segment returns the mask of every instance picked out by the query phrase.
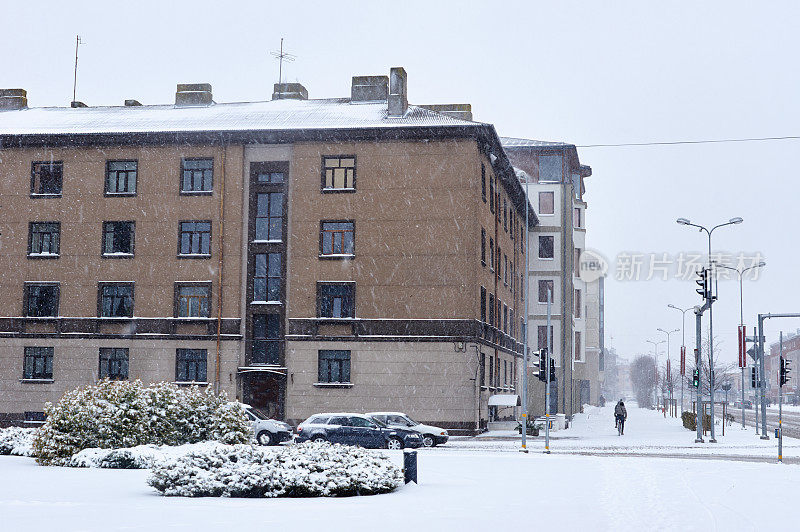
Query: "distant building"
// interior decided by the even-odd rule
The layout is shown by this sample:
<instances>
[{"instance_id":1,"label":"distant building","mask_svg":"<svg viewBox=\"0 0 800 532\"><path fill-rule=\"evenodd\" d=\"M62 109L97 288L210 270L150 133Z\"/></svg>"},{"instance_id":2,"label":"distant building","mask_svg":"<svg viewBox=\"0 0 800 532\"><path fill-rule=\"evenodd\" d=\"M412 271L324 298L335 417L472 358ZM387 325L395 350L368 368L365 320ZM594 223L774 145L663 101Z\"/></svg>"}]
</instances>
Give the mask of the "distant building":
<instances>
[{"instance_id":1,"label":"distant building","mask_svg":"<svg viewBox=\"0 0 800 532\"><path fill-rule=\"evenodd\" d=\"M798 373L798 365L800 361L800 328L794 333L783 334L783 357L790 361L791 378L782 390L784 402L796 404L800 401L800 373ZM779 340L770 344L768 353L766 353L765 364L767 387L767 395L771 401L777 403L779 395L778 376L780 365L779 361L781 352Z\"/></svg>"},{"instance_id":2,"label":"distant building","mask_svg":"<svg viewBox=\"0 0 800 532\"><path fill-rule=\"evenodd\" d=\"M409 106L404 69L395 67L388 76L353 76L350 97L311 100L302 84L276 84L270 102L214 103L209 84L178 85L174 105L142 105L134 99L115 107L28 108L25 90L0 90L0 195L2 202L0 262L0 422L40 421L45 402L58 400L65 391L103 378L163 381L214 387L277 418L297 422L318 411L403 411L421 421L467 433L484 428L490 417L508 415L489 405L490 395L517 395L521 362L526 208L530 227L538 223L492 125L472 121L468 106Z\"/></svg>"}]
</instances>

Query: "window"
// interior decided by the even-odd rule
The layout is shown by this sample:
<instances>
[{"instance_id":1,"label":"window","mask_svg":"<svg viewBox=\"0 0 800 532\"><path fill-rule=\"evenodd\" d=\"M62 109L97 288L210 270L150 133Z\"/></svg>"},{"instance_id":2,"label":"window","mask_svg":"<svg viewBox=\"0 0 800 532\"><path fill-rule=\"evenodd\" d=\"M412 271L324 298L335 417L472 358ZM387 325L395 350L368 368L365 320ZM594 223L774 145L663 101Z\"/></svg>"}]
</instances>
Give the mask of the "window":
<instances>
[{"instance_id":1,"label":"window","mask_svg":"<svg viewBox=\"0 0 800 532\"><path fill-rule=\"evenodd\" d=\"M54 283L42 284L38 284L26 283L24 296L25 304L25 316L32 317L53 317L58 316L59 298L59 285Z\"/></svg>"},{"instance_id":2,"label":"window","mask_svg":"<svg viewBox=\"0 0 800 532\"><path fill-rule=\"evenodd\" d=\"M573 224L575 228L581 228L582 226L582 219L581 210L579 207L575 207L574 210L573 220Z\"/></svg>"},{"instance_id":3,"label":"window","mask_svg":"<svg viewBox=\"0 0 800 532\"><path fill-rule=\"evenodd\" d=\"M576 361L580 361L582 360L581 351L581 333L579 332L575 332L575 351L574 356Z\"/></svg>"},{"instance_id":4,"label":"window","mask_svg":"<svg viewBox=\"0 0 800 532\"><path fill-rule=\"evenodd\" d=\"M486 322L486 295L487 295L485 287L481 286L480 289L480 316L481 322Z\"/></svg>"},{"instance_id":5,"label":"window","mask_svg":"<svg viewBox=\"0 0 800 532\"><path fill-rule=\"evenodd\" d=\"M210 256L211 225L211 221L207 220L201 221L181 221L179 224L179 255L184 256Z\"/></svg>"},{"instance_id":6,"label":"window","mask_svg":"<svg viewBox=\"0 0 800 532\"><path fill-rule=\"evenodd\" d=\"M354 310L355 304L354 297L355 285L352 283L318 283L317 287L318 293L318 317L341 318L350 318L354 317Z\"/></svg>"},{"instance_id":7,"label":"window","mask_svg":"<svg viewBox=\"0 0 800 532\"><path fill-rule=\"evenodd\" d=\"M508 362L505 360L503 360L503 382L504 386L507 386L508 382Z\"/></svg>"},{"instance_id":8,"label":"window","mask_svg":"<svg viewBox=\"0 0 800 532\"><path fill-rule=\"evenodd\" d=\"M251 358L253 364L271 364L276 365L280 363L281 343L281 316L278 314L261 314L253 316L253 335Z\"/></svg>"},{"instance_id":9,"label":"window","mask_svg":"<svg viewBox=\"0 0 800 532\"><path fill-rule=\"evenodd\" d=\"M542 259L554 259L554 236L539 236L539 252L538 256Z\"/></svg>"},{"instance_id":10,"label":"window","mask_svg":"<svg viewBox=\"0 0 800 532\"><path fill-rule=\"evenodd\" d=\"M256 183L265 184L283 184L285 181L285 173L282 171L276 171L272 163L257 163L255 162L250 164L251 174L251 180Z\"/></svg>"},{"instance_id":11,"label":"window","mask_svg":"<svg viewBox=\"0 0 800 532\"><path fill-rule=\"evenodd\" d=\"M485 266L486 264L486 231L482 227L481 232L481 264Z\"/></svg>"},{"instance_id":12,"label":"window","mask_svg":"<svg viewBox=\"0 0 800 532\"><path fill-rule=\"evenodd\" d=\"M503 304L503 328L504 332L508 332L508 308L506 304Z\"/></svg>"},{"instance_id":13,"label":"window","mask_svg":"<svg viewBox=\"0 0 800 532\"><path fill-rule=\"evenodd\" d=\"M495 317L495 310L494 295L490 293L489 296L489 324L493 326L495 326L494 315Z\"/></svg>"},{"instance_id":14,"label":"window","mask_svg":"<svg viewBox=\"0 0 800 532\"><path fill-rule=\"evenodd\" d=\"M574 276L579 278L580 274L580 261L581 251L583 251L579 248L575 248L574 251Z\"/></svg>"},{"instance_id":15,"label":"window","mask_svg":"<svg viewBox=\"0 0 800 532\"><path fill-rule=\"evenodd\" d=\"M24 347L24 354L23 378L34 380L53 380L53 359L54 347Z\"/></svg>"},{"instance_id":16,"label":"window","mask_svg":"<svg viewBox=\"0 0 800 532\"><path fill-rule=\"evenodd\" d=\"M539 192L539 214L544 215L550 215L554 214L554 192Z\"/></svg>"},{"instance_id":17,"label":"window","mask_svg":"<svg viewBox=\"0 0 800 532\"><path fill-rule=\"evenodd\" d=\"M504 231L508 233L508 215L507 200L503 198L503 221Z\"/></svg>"},{"instance_id":18,"label":"window","mask_svg":"<svg viewBox=\"0 0 800 532\"><path fill-rule=\"evenodd\" d=\"M283 193L279 192L273 193L258 193L257 200L255 224L255 241L282 241L283 213Z\"/></svg>"},{"instance_id":19,"label":"window","mask_svg":"<svg viewBox=\"0 0 800 532\"><path fill-rule=\"evenodd\" d=\"M105 192L107 194L135 195L138 165L137 161L133 160L129 161L108 161L106 169Z\"/></svg>"},{"instance_id":20,"label":"window","mask_svg":"<svg viewBox=\"0 0 800 532\"><path fill-rule=\"evenodd\" d=\"M489 385L490 387L494 387L494 357L490 355L489 358Z\"/></svg>"},{"instance_id":21,"label":"window","mask_svg":"<svg viewBox=\"0 0 800 532\"><path fill-rule=\"evenodd\" d=\"M180 192L183 194L210 194L213 190L213 158L183 158L181 161L181 185Z\"/></svg>"},{"instance_id":22,"label":"window","mask_svg":"<svg viewBox=\"0 0 800 532\"><path fill-rule=\"evenodd\" d=\"M354 252L354 222L350 221L321 221L320 243L321 255L328 256L353 256Z\"/></svg>"},{"instance_id":23,"label":"window","mask_svg":"<svg viewBox=\"0 0 800 532\"><path fill-rule=\"evenodd\" d=\"M482 199L485 204L487 200L486 197L486 174L485 165L481 163L481 183Z\"/></svg>"},{"instance_id":24,"label":"window","mask_svg":"<svg viewBox=\"0 0 800 532\"><path fill-rule=\"evenodd\" d=\"M485 353L480 353L480 372L479 381L482 387L486 385L486 357Z\"/></svg>"},{"instance_id":25,"label":"window","mask_svg":"<svg viewBox=\"0 0 800 532\"><path fill-rule=\"evenodd\" d=\"M495 386L498 387L500 386L500 358L498 355L495 359Z\"/></svg>"},{"instance_id":26,"label":"window","mask_svg":"<svg viewBox=\"0 0 800 532\"><path fill-rule=\"evenodd\" d=\"M351 352L348 350L318 350L318 382L323 383L350 383L350 374Z\"/></svg>"},{"instance_id":27,"label":"window","mask_svg":"<svg viewBox=\"0 0 800 532\"><path fill-rule=\"evenodd\" d=\"M100 306L100 317L132 317L134 308L134 287L133 283L101 283L99 287Z\"/></svg>"},{"instance_id":28,"label":"window","mask_svg":"<svg viewBox=\"0 0 800 532\"><path fill-rule=\"evenodd\" d=\"M60 248L60 222L31 222L29 226L29 240L28 255L42 257L58 257Z\"/></svg>"},{"instance_id":29,"label":"window","mask_svg":"<svg viewBox=\"0 0 800 532\"><path fill-rule=\"evenodd\" d=\"M563 169L562 166L562 155L541 155L539 158L539 182L561 182Z\"/></svg>"},{"instance_id":30,"label":"window","mask_svg":"<svg viewBox=\"0 0 800 532\"><path fill-rule=\"evenodd\" d=\"M548 289L551 295L551 304L554 291L554 280L538 280L538 303L547 303L548 297Z\"/></svg>"},{"instance_id":31,"label":"window","mask_svg":"<svg viewBox=\"0 0 800 532\"><path fill-rule=\"evenodd\" d=\"M129 357L129 352L127 348L100 348L99 353L99 368L98 379L123 380L128 379Z\"/></svg>"},{"instance_id":32,"label":"window","mask_svg":"<svg viewBox=\"0 0 800 532\"><path fill-rule=\"evenodd\" d=\"M509 270L509 264L507 255L503 254L504 264L503 277L504 285L508 287L508 282L509 276L508 278Z\"/></svg>"},{"instance_id":33,"label":"window","mask_svg":"<svg viewBox=\"0 0 800 532\"><path fill-rule=\"evenodd\" d=\"M499 246L499 241L496 250L496 265L497 279L501 279L502 276L501 259L502 254L501 249Z\"/></svg>"},{"instance_id":34,"label":"window","mask_svg":"<svg viewBox=\"0 0 800 532\"><path fill-rule=\"evenodd\" d=\"M211 283L198 284L176 283L176 317L201 318L210 317L210 311Z\"/></svg>"},{"instance_id":35,"label":"window","mask_svg":"<svg viewBox=\"0 0 800 532\"><path fill-rule=\"evenodd\" d=\"M282 274L281 253L255 254L254 290L253 297L253 302L281 302L282 278Z\"/></svg>"},{"instance_id":36,"label":"window","mask_svg":"<svg viewBox=\"0 0 800 532\"><path fill-rule=\"evenodd\" d=\"M490 196L490 212L495 214L495 191L494 176L490 176L489 180L490 190L489 192Z\"/></svg>"},{"instance_id":37,"label":"window","mask_svg":"<svg viewBox=\"0 0 800 532\"><path fill-rule=\"evenodd\" d=\"M355 156L323 156L322 161L323 172L322 177L322 189L327 191L338 190L351 191L355 189L356 166Z\"/></svg>"},{"instance_id":38,"label":"window","mask_svg":"<svg viewBox=\"0 0 800 532\"><path fill-rule=\"evenodd\" d=\"M31 171L31 195L61 195L62 191L63 171L63 163L60 161L51 161L49 162L32 162Z\"/></svg>"},{"instance_id":39,"label":"window","mask_svg":"<svg viewBox=\"0 0 800 532\"><path fill-rule=\"evenodd\" d=\"M117 222L103 222L103 256L132 256L134 251L134 244L135 222L131 221L121 221Z\"/></svg>"},{"instance_id":40,"label":"window","mask_svg":"<svg viewBox=\"0 0 800 532\"><path fill-rule=\"evenodd\" d=\"M538 343L538 349L547 348L547 326L540 325L537 327ZM550 330L550 334L551 342L554 342L553 333L553 328L551 325Z\"/></svg>"},{"instance_id":41,"label":"window","mask_svg":"<svg viewBox=\"0 0 800 532\"><path fill-rule=\"evenodd\" d=\"M490 262L490 271L494 271L494 255L495 257L494 248L494 242L492 237L490 237L489 240Z\"/></svg>"},{"instance_id":42,"label":"window","mask_svg":"<svg viewBox=\"0 0 800 532\"><path fill-rule=\"evenodd\" d=\"M176 381L181 382L201 382L203 383L207 381L207 350L203 349L177 349L176 354Z\"/></svg>"},{"instance_id":43,"label":"window","mask_svg":"<svg viewBox=\"0 0 800 532\"><path fill-rule=\"evenodd\" d=\"M575 318L581 318L581 313L582 315L581 309L582 305L581 296L581 289L575 289L575 302L574 300L575 305L574 312Z\"/></svg>"}]
</instances>

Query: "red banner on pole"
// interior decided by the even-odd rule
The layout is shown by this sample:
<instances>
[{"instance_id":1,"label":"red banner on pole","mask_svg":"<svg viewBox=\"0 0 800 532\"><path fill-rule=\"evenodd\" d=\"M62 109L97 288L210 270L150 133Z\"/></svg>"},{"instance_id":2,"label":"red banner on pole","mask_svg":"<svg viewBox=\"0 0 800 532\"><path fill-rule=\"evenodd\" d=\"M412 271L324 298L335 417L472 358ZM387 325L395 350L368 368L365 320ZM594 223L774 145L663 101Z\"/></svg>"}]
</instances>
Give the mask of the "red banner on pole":
<instances>
[{"instance_id":1,"label":"red banner on pole","mask_svg":"<svg viewBox=\"0 0 800 532\"><path fill-rule=\"evenodd\" d=\"M739 360L739 367L743 368L747 366L746 353L746 325L739 325L738 332L738 344L739 352L738 350Z\"/></svg>"},{"instance_id":2,"label":"red banner on pole","mask_svg":"<svg viewBox=\"0 0 800 532\"><path fill-rule=\"evenodd\" d=\"M685 356L685 350L686 350L685 346L681 346L680 355L680 374L681 376L685 376L686 363Z\"/></svg>"}]
</instances>

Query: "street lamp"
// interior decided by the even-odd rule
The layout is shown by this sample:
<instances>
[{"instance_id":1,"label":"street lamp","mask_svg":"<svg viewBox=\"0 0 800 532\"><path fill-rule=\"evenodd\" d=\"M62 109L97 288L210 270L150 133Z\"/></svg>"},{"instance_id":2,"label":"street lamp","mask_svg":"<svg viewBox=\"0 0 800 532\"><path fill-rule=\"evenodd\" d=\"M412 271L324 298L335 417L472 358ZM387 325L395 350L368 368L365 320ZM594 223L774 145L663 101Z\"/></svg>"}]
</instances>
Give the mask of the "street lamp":
<instances>
[{"instance_id":1,"label":"street lamp","mask_svg":"<svg viewBox=\"0 0 800 532\"><path fill-rule=\"evenodd\" d=\"M709 384L711 409L711 437L710 442L716 443L714 423L714 372L713 349L713 311L712 309L713 297L707 302L709 313ZM708 237L708 254L710 282L713 278L712 268L711 241L711 237L714 230L728 225L741 224L744 220L740 217L733 217L727 222L714 226L710 230L703 226L691 223L687 218L679 218L675 221L681 225L697 227L700 232L705 231ZM698 350L697 368L700 369L700 354Z\"/></svg>"},{"instance_id":2,"label":"street lamp","mask_svg":"<svg viewBox=\"0 0 800 532\"><path fill-rule=\"evenodd\" d=\"M657 406L658 400L657 393L658 381L659 383L658 376L658 346L662 343L666 343L662 340L658 341L647 340L647 342L653 344L654 353L655 359L655 382L656 384L654 388L654 406Z\"/></svg>"},{"instance_id":3,"label":"street lamp","mask_svg":"<svg viewBox=\"0 0 800 532\"><path fill-rule=\"evenodd\" d=\"M672 367L671 366L670 359L670 335L678 332L681 330L677 329L668 331L658 327L657 331L664 332L667 336L667 356L668 366ZM671 409L672 393L672 389L671 376L670 374L667 375L669 387L670 411Z\"/></svg>"},{"instance_id":4,"label":"street lamp","mask_svg":"<svg viewBox=\"0 0 800 532\"><path fill-rule=\"evenodd\" d=\"M696 307L691 307L684 309L682 309L672 304L668 304L668 307L678 310L682 313L682 347L681 345L682 353L682 366L685 370L685 312L689 311L694 309ZM681 413L683 413L684 403L684 375L682 372L681 377Z\"/></svg>"},{"instance_id":5,"label":"street lamp","mask_svg":"<svg viewBox=\"0 0 800 532\"><path fill-rule=\"evenodd\" d=\"M744 273L749 270L766 266L765 261L760 261L758 264L742 269L735 268L721 264L719 264L720 267L734 271L738 274L740 289L740 327L744 327L743 316L743 295L742 297L743 289L742 282ZM746 356L741 369L741 382L742 430L746 429L745 422L745 407L744 398L745 376ZM744 337L741 342L745 342Z\"/></svg>"}]
</instances>

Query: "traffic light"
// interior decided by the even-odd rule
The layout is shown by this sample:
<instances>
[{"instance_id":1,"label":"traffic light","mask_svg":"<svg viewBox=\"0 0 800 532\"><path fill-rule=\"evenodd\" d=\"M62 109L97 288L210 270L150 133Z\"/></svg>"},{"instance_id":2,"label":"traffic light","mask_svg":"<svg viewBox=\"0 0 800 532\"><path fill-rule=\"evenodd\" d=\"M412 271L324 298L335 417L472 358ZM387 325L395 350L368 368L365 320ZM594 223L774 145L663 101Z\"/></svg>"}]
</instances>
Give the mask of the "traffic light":
<instances>
[{"instance_id":1,"label":"traffic light","mask_svg":"<svg viewBox=\"0 0 800 532\"><path fill-rule=\"evenodd\" d=\"M551 361L550 368L550 382L553 383L556 381L556 376L555 367L553 363Z\"/></svg>"},{"instance_id":2,"label":"traffic light","mask_svg":"<svg viewBox=\"0 0 800 532\"><path fill-rule=\"evenodd\" d=\"M781 356L780 359L779 384L781 387L787 383L791 378L789 375L791 372L790 366L792 361Z\"/></svg>"},{"instance_id":3,"label":"traffic light","mask_svg":"<svg viewBox=\"0 0 800 532\"><path fill-rule=\"evenodd\" d=\"M709 281L709 272L706 268L702 268L697 272L698 278L695 283L700 287L695 291L705 300L710 298Z\"/></svg>"},{"instance_id":4,"label":"traffic light","mask_svg":"<svg viewBox=\"0 0 800 532\"><path fill-rule=\"evenodd\" d=\"M537 353L539 357L539 361L538 365L539 369L537 376L540 381L546 382L547 352L547 348L541 348Z\"/></svg>"},{"instance_id":5,"label":"traffic light","mask_svg":"<svg viewBox=\"0 0 800 532\"><path fill-rule=\"evenodd\" d=\"M754 388L758 388L757 377L757 370L755 366L751 367L751 387Z\"/></svg>"},{"instance_id":6,"label":"traffic light","mask_svg":"<svg viewBox=\"0 0 800 532\"><path fill-rule=\"evenodd\" d=\"M700 374L699 370L695 369L694 371L693 369L692 382L692 386L696 388L699 388L700 380Z\"/></svg>"}]
</instances>

